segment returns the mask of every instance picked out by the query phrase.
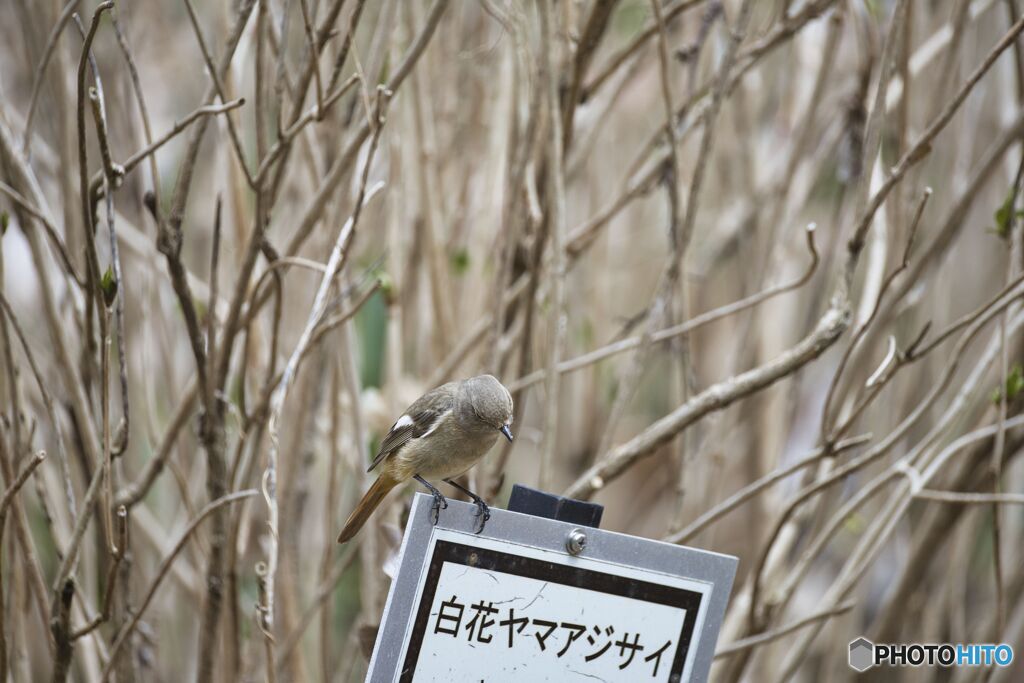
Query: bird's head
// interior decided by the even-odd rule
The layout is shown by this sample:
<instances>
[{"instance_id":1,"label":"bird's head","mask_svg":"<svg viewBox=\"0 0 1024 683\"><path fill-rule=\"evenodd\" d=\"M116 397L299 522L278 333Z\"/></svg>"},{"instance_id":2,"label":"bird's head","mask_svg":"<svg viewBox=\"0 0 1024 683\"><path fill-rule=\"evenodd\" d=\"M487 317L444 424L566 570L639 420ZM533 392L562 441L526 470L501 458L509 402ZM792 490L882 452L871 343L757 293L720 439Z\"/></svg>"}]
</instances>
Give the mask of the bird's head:
<instances>
[{"instance_id":1,"label":"bird's head","mask_svg":"<svg viewBox=\"0 0 1024 683\"><path fill-rule=\"evenodd\" d=\"M490 375L482 375L466 380L464 386L468 400L477 419L488 427L500 431L510 442L513 438L511 428L513 417L513 401L510 393L496 378Z\"/></svg>"}]
</instances>

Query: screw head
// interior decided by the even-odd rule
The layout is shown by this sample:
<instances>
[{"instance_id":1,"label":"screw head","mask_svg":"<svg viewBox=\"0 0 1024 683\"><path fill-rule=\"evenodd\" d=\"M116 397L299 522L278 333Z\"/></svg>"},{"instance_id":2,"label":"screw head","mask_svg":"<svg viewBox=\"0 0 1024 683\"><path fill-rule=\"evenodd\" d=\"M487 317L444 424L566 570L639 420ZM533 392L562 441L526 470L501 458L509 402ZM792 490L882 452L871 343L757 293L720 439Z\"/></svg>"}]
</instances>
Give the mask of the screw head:
<instances>
[{"instance_id":1,"label":"screw head","mask_svg":"<svg viewBox=\"0 0 1024 683\"><path fill-rule=\"evenodd\" d=\"M586 535L582 530L577 528L570 531L566 539L566 549L570 554L575 556L581 554L585 548L587 543L587 539Z\"/></svg>"}]
</instances>

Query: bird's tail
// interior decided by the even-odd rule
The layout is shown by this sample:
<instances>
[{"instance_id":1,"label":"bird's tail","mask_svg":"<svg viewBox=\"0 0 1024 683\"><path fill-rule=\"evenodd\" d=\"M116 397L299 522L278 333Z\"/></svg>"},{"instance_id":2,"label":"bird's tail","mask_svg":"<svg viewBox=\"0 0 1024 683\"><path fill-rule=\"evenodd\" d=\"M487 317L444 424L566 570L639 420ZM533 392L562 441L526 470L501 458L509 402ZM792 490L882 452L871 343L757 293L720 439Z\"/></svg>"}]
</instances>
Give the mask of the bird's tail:
<instances>
[{"instance_id":1,"label":"bird's tail","mask_svg":"<svg viewBox=\"0 0 1024 683\"><path fill-rule=\"evenodd\" d=\"M338 543L345 543L355 536L391 489L400 482L383 472L362 498L348 518L338 538Z\"/></svg>"}]
</instances>

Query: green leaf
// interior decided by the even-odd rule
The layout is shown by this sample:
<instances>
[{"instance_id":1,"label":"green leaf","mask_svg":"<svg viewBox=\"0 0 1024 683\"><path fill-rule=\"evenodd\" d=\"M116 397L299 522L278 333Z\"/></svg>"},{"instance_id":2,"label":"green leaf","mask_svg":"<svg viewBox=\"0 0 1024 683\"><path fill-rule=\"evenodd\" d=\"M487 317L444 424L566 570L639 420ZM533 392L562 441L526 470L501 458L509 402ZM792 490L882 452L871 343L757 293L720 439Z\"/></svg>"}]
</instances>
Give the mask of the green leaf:
<instances>
[{"instance_id":1,"label":"green leaf","mask_svg":"<svg viewBox=\"0 0 1024 683\"><path fill-rule=\"evenodd\" d=\"M388 321L387 304L384 295L378 292L372 295L366 303L357 313L354 320L360 350L359 371L362 387L381 387L384 365L384 355L383 351L386 346Z\"/></svg>"},{"instance_id":2,"label":"green leaf","mask_svg":"<svg viewBox=\"0 0 1024 683\"><path fill-rule=\"evenodd\" d=\"M379 283L379 287L381 292L387 301L391 301L395 292L395 282L388 272L384 270L378 270L375 274L376 278Z\"/></svg>"},{"instance_id":3,"label":"green leaf","mask_svg":"<svg viewBox=\"0 0 1024 683\"><path fill-rule=\"evenodd\" d=\"M994 216L995 226L989 230L1005 240L1009 238L1013 220L1011 219L1024 217L1024 210L1018 210L1014 213L1011 206L1014 199L1014 193L1012 187L1007 194L1001 206L995 211Z\"/></svg>"},{"instance_id":4,"label":"green leaf","mask_svg":"<svg viewBox=\"0 0 1024 683\"><path fill-rule=\"evenodd\" d=\"M451 255L451 265L456 274L463 275L468 271L470 264L470 258L468 250L465 248L461 248Z\"/></svg>"},{"instance_id":5,"label":"green leaf","mask_svg":"<svg viewBox=\"0 0 1024 683\"><path fill-rule=\"evenodd\" d=\"M1006 379L1006 393L1008 401L1013 401L1019 394L1024 387L1024 373L1020 364L1016 364Z\"/></svg>"},{"instance_id":6,"label":"green leaf","mask_svg":"<svg viewBox=\"0 0 1024 683\"><path fill-rule=\"evenodd\" d=\"M1024 387L1024 370L1020 363L1015 364L1007 375L1005 382L1005 386L994 390L992 394L992 400L995 404L1001 402L1005 394L1007 402L1011 402L1020 395Z\"/></svg>"},{"instance_id":7,"label":"green leaf","mask_svg":"<svg viewBox=\"0 0 1024 683\"><path fill-rule=\"evenodd\" d=\"M100 282L100 287L106 307L110 307L113 303L117 295L118 285L111 267L109 265Z\"/></svg>"}]
</instances>

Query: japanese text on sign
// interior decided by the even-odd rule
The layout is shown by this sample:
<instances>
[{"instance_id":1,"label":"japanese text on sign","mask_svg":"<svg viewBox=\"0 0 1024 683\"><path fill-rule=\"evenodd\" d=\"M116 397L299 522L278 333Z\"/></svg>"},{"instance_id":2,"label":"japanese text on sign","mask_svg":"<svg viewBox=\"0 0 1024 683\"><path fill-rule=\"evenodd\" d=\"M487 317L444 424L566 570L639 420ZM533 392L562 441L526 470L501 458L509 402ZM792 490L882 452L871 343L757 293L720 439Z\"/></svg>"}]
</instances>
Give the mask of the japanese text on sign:
<instances>
[{"instance_id":1,"label":"japanese text on sign","mask_svg":"<svg viewBox=\"0 0 1024 683\"><path fill-rule=\"evenodd\" d=\"M569 676L597 677L609 683L647 681L658 683L678 680L683 672L702 597L701 593L639 580L477 548L439 543L440 557L435 554L432 576L427 580L434 588L422 597L413 646L405 663L403 681L495 682L508 680L563 681Z\"/></svg>"},{"instance_id":2,"label":"japanese text on sign","mask_svg":"<svg viewBox=\"0 0 1024 683\"><path fill-rule=\"evenodd\" d=\"M517 636L523 636L529 624L536 628L526 633L527 641L532 634L541 652L549 651L548 643L564 640L564 645L554 655L559 658L567 655L577 640L584 640L589 644L591 652L582 656L587 663L604 656L613 646L618 649L618 669L623 670L629 668L637 654L648 648L640 642L641 634L625 632L615 641L616 630L612 624L603 628L594 624L589 630L587 625L516 616L515 607L507 607L507 617L499 622L487 616L500 614L493 601L481 600L471 606L472 616L466 621L464 629L467 642L491 643L494 637L490 632L492 627L507 628L507 648L515 648ZM451 599L442 603L437 613L433 630L433 634L446 634L458 638L466 608L453 594ZM673 643L671 639L642 659L646 662L653 662L650 676L657 678L662 656ZM551 638L557 629L564 629L567 633L563 639Z\"/></svg>"}]
</instances>

